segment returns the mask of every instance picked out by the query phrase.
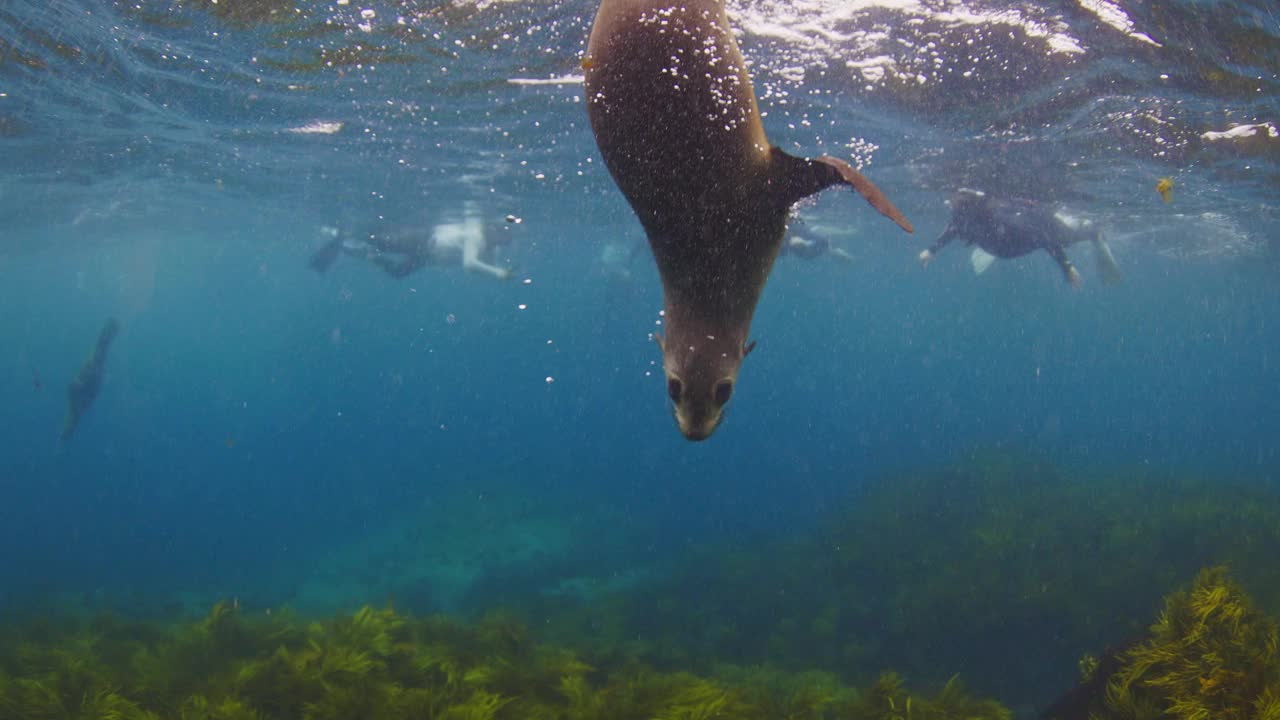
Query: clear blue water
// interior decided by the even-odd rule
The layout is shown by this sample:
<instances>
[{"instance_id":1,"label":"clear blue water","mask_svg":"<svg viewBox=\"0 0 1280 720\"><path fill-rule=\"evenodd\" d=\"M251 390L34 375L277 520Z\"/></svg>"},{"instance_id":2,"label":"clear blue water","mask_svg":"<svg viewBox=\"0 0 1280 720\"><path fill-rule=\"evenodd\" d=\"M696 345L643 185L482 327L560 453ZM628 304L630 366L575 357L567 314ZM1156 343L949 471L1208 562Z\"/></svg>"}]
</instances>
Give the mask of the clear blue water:
<instances>
[{"instance_id":1,"label":"clear blue water","mask_svg":"<svg viewBox=\"0 0 1280 720\"><path fill-rule=\"evenodd\" d=\"M1238 124L1280 123L1280 22L1271 3L1119 3L1132 28L1102 22L1101 3L757 3L731 6L774 142L797 153L855 155L918 228L907 238L849 194L830 191L800 209L808 232L829 232L854 262L780 260L753 323L760 345L745 365L728 420L709 443L688 444L670 422L652 333L662 300L647 253L637 254L629 281L607 278L599 259L606 241L643 242L642 232L603 167L588 128L579 84L511 84L577 73L594 3L564 2L417 5L262 2L116 3L54 0L5 3L0 19L0 602L68 594L160 605L182 596L325 602L298 589L333 557L406 520L434 498L523 496L568 516L613 513L597 543L621 548L606 562L639 562L747 530L801 528L868 478L990 447L1036 452L1068 465L1137 464L1264 478L1280 469L1280 298L1277 211L1280 140L1205 140ZM974 276L960 247L922 271L914 258L946 225L946 193L964 184L1061 203L1106 228L1126 281L1104 288L1084 247L1072 248L1086 285L1073 293L1042 253ZM430 226L472 200L494 221L520 216L504 259L519 271L507 284L431 267L398 282L349 257L320 277L305 264L325 226L383 219ZM108 315L121 321L102 392L71 442L59 442L67 386ZM378 599L385 586L335 590L330 606ZM295 132L316 123L340 123L334 134ZM1163 177L1174 179L1171 203L1154 190Z\"/></svg>"}]
</instances>

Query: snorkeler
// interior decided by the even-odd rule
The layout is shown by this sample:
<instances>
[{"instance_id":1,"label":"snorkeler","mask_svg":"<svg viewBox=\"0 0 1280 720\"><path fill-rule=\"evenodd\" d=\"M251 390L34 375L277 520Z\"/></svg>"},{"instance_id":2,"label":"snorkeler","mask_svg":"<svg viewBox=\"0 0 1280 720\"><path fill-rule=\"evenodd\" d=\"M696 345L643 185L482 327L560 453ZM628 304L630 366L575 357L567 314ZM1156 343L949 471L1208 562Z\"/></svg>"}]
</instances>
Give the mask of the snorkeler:
<instances>
[{"instance_id":1,"label":"snorkeler","mask_svg":"<svg viewBox=\"0 0 1280 720\"><path fill-rule=\"evenodd\" d=\"M461 265L466 271L479 272L503 280L511 277L511 270L491 264L486 258L497 247L510 240L505 228L490 238L475 206L468 202L462 221L439 224L429 230L413 225L381 231L365 233L358 237L351 237L332 227L323 228L330 240L312 255L309 265L318 272L326 272L341 254L364 258L395 278L403 278L426 266Z\"/></svg>"},{"instance_id":2,"label":"snorkeler","mask_svg":"<svg viewBox=\"0 0 1280 720\"><path fill-rule=\"evenodd\" d=\"M825 237L819 237L813 240L791 233L782 244L779 256L792 256L807 260L813 260L828 254L845 263L851 263L853 258L848 252L832 243L830 239Z\"/></svg>"},{"instance_id":3,"label":"snorkeler","mask_svg":"<svg viewBox=\"0 0 1280 720\"><path fill-rule=\"evenodd\" d=\"M627 283L632 280L632 271L636 257L643 248L643 244L630 239L611 239L600 245L597 261L596 270L609 282L618 282Z\"/></svg>"},{"instance_id":4,"label":"snorkeler","mask_svg":"<svg viewBox=\"0 0 1280 720\"><path fill-rule=\"evenodd\" d=\"M61 437L63 441L69 440L76 430L81 418L97 397L101 388L107 354L119 328L118 322L113 318L109 318L101 329L93 350L80 369L76 377L68 386L68 410Z\"/></svg>"},{"instance_id":5,"label":"snorkeler","mask_svg":"<svg viewBox=\"0 0 1280 720\"><path fill-rule=\"evenodd\" d=\"M1098 230L1090 221L1074 218L1043 203L1022 199L994 199L979 191L961 188L950 200L952 217L944 231L932 246L919 254L919 262L926 267L940 250L957 237L974 246L971 261L975 274L981 274L987 270L996 258L1015 258L1040 250L1046 251L1057 263L1068 283L1077 288L1082 284L1082 278L1066 254L1065 248L1081 241L1092 241L1099 271L1105 283L1112 284L1120 281L1121 275L1110 249Z\"/></svg>"}]
</instances>

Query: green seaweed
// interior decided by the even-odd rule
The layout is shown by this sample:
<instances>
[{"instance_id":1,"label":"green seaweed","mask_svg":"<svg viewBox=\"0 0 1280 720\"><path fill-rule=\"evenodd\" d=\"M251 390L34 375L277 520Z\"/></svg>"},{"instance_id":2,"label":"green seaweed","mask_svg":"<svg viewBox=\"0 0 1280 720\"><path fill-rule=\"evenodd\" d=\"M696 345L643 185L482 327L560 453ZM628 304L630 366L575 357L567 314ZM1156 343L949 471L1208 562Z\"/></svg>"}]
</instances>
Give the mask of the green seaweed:
<instances>
[{"instance_id":1,"label":"green seaweed","mask_svg":"<svg viewBox=\"0 0 1280 720\"><path fill-rule=\"evenodd\" d=\"M1069 471L1040 457L981 451L949 468L898 473L866 482L845 506L822 519L820 530L695 549L674 569L607 597L575 604L559 597L527 599L528 615L546 618L552 638L616 665L630 658L660 668L708 672L720 658L733 657L744 663L775 663L790 671L818 669L834 672L846 683L868 683L883 667L893 667L927 684L941 686L954 668L962 667L979 692L1031 705L1054 693L1083 650L1140 634L1153 604L1203 567L1227 562L1257 595L1261 608L1280 611L1280 565L1272 559L1280 542L1280 494L1272 483L1126 467Z\"/></svg>"},{"instance_id":2,"label":"green seaweed","mask_svg":"<svg viewBox=\"0 0 1280 720\"><path fill-rule=\"evenodd\" d=\"M1258 610L1245 592L1229 578L1225 567L1203 569L1189 590L1176 592L1166 598L1164 609L1146 640L1124 653L1122 667L1112 675L1107 684L1105 718L1165 717L1180 720L1247 720L1280 712L1280 659L1277 652L1280 640L1276 622Z\"/></svg>"},{"instance_id":3,"label":"green seaweed","mask_svg":"<svg viewBox=\"0 0 1280 720\"><path fill-rule=\"evenodd\" d=\"M858 698L880 698L874 690L862 693L823 673L790 674L771 668L721 668L712 676L660 671L628 661L614 666L589 663L569 649L536 641L514 614L495 613L469 625L447 617L414 618L387 608L365 607L350 615L312 621L286 611L246 617L233 601L215 604L203 618L167 623L101 616L86 622L73 617L46 617L0 627L0 720L725 720L832 720L861 717L839 712ZM948 687L935 698L907 695L899 682L894 688L922 718L1004 720L1001 714L983 714Z\"/></svg>"}]
</instances>

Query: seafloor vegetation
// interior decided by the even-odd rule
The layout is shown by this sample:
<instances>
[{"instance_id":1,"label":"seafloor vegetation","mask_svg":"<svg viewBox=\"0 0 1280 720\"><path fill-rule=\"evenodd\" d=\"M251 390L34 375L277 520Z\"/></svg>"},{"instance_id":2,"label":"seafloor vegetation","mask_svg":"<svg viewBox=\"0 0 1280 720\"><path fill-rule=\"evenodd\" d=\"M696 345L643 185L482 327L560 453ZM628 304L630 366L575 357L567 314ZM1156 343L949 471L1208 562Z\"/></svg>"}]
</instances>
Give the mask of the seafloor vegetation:
<instances>
[{"instance_id":1,"label":"seafloor vegetation","mask_svg":"<svg viewBox=\"0 0 1280 720\"><path fill-rule=\"evenodd\" d=\"M1258 611L1251 599L1228 576L1223 566L1203 570L1189 590L1176 592L1166 598L1164 610L1145 636L1108 652L1100 659L1087 656L1081 663L1081 685L1044 713L1047 720L1162 720L1280 720L1280 637L1275 620Z\"/></svg>"},{"instance_id":2,"label":"seafloor vegetation","mask_svg":"<svg viewBox=\"0 0 1280 720\"><path fill-rule=\"evenodd\" d=\"M822 673L786 674L759 668L723 668L714 680L679 672L660 673L635 664L616 667L594 666L567 650L535 642L522 624L499 614L469 626L439 616L421 619L367 607L351 615L314 623L286 612L247 618L231 603L222 602L200 621L170 624L124 620L107 614L79 622L63 617L7 625L0 637L0 719L7 720L416 720L664 720L848 718L852 720L1008 720L1011 713L996 701L974 699L953 679L932 696L909 693L898 675L884 674L868 688L855 690Z\"/></svg>"},{"instance_id":3,"label":"seafloor vegetation","mask_svg":"<svg viewBox=\"0 0 1280 720\"><path fill-rule=\"evenodd\" d=\"M898 675L886 672L862 690L844 686L833 675L816 672L789 673L763 666L720 666L709 676L656 671L632 660L613 667L534 640L525 626L507 615L492 615L470 626L442 617L416 618L366 607L352 615L311 622L286 611L246 618L233 603L221 602L203 620L171 623L129 620L106 614L78 621L70 617L30 619L0 627L0 720L436 720L953 720L1010 720L1012 713L998 702L973 698L954 677L932 696L909 692ZM1140 639L1099 659L1085 658L1082 684L1047 712L1051 720L1280 720L1280 662L1277 627L1219 567L1201 572L1191 589L1170 594L1158 622Z\"/></svg>"},{"instance_id":4,"label":"seafloor vegetation","mask_svg":"<svg viewBox=\"0 0 1280 720\"><path fill-rule=\"evenodd\" d=\"M836 672L848 682L862 682L890 666L919 681L938 683L959 669L977 691L1021 705L1038 704L1072 679L1080 655L1141 633L1162 599L1206 566L1225 564L1268 612L1280 612L1280 491L1263 483L1161 472L1146 467L1076 474L1036 458L991 452L941 471L894 474L871 483L813 533L790 533L699 550L674 571L617 592L567 605L565 597L525 599L525 612L560 641L598 656L640 658L658 667L708 671L721 658L778 663L790 670L817 668Z\"/></svg>"},{"instance_id":5,"label":"seafloor vegetation","mask_svg":"<svg viewBox=\"0 0 1280 720\"><path fill-rule=\"evenodd\" d=\"M1001 455L979 456L943 471L898 474L868 484L817 528L700 549L674 569L653 569L621 584L582 578L582 592L541 594L533 584L500 596L508 611L473 620L370 609L320 620L288 610L242 612L237 602L219 603L201 619L134 618L58 605L9 611L0 620L0 720L111 719L231 720L596 718L649 720L719 718L778 720L1009 718L1004 702L1023 711L1045 706L1086 670L1081 684L1052 707L1054 720L1280 720L1280 674L1275 617L1280 601L1280 493L1268 484L1133 471L1074 475L1041 460ZM486 594L503 585L496 576L468 596L463 607L484 607ZM563 573L537 573L546 584L562 586ZM1163 614L1149 626L1165 594Z\"/></svg>"}]
</instances>

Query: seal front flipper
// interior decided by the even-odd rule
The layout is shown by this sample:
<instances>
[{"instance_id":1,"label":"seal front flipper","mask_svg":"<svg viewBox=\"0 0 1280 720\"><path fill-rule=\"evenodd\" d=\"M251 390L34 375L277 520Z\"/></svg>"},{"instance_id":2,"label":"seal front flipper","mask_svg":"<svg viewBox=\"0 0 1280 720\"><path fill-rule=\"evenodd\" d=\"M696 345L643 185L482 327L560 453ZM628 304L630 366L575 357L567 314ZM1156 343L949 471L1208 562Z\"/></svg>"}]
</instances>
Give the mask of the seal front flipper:
<instances>
[{"instance_id":1,"label":"seal front flipper","mask_svg":"<svg viewBox=\"0 0 1280 720\"><path fill-rule=\"evenodd\" d=\"M913 226L876 185L843 160L829 156L813 159L797 158L775 147L772 150L772 161L776 164L785 180L790 204L836 184L849 185L863 197L877 212L892 220L907 233L913 233Z\"/></svg>"}]
</instances>

